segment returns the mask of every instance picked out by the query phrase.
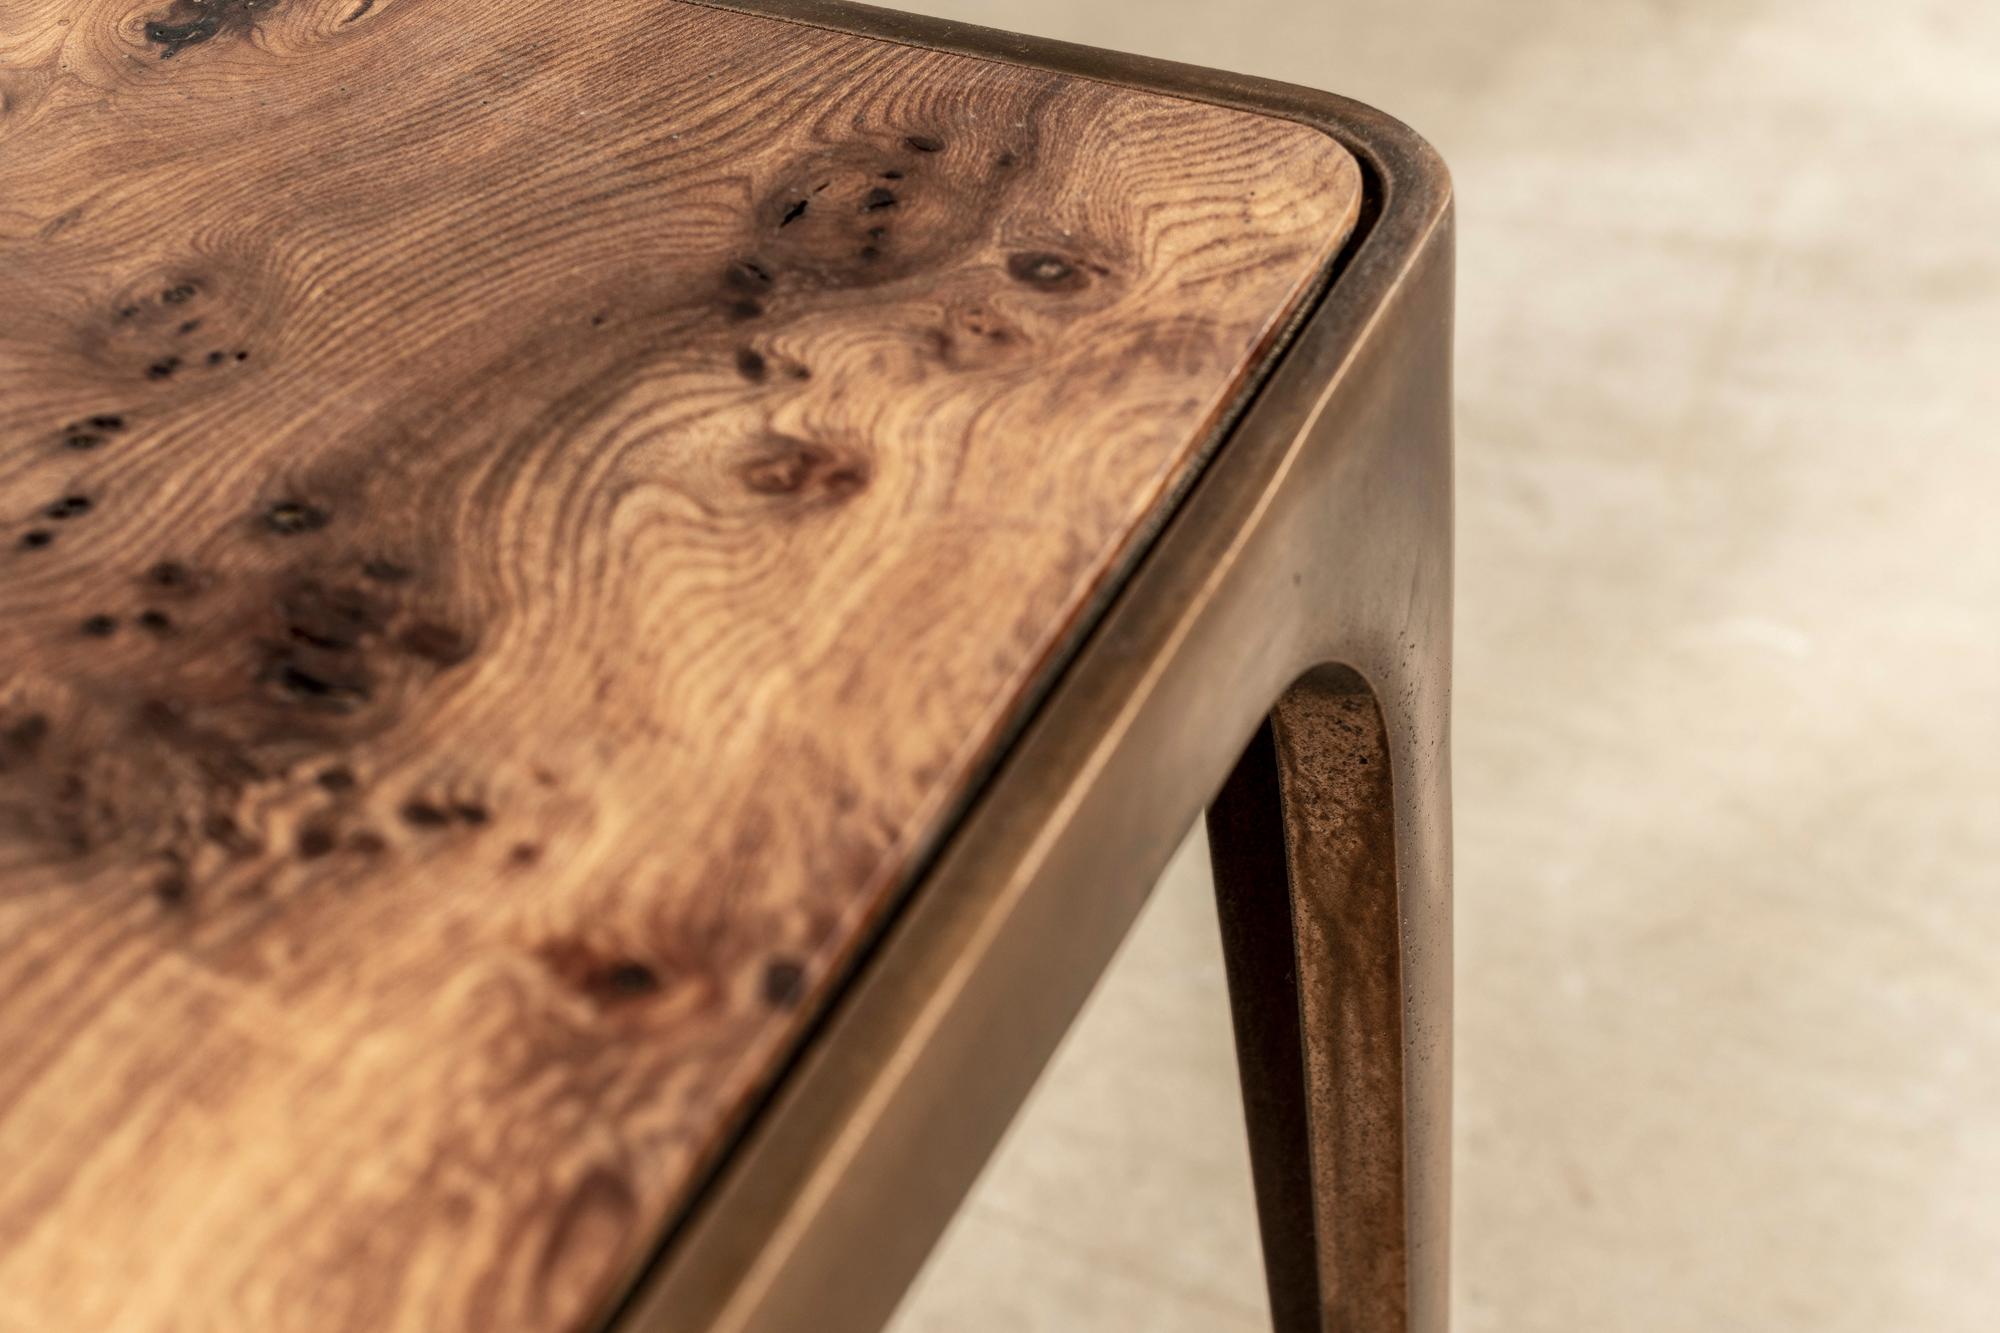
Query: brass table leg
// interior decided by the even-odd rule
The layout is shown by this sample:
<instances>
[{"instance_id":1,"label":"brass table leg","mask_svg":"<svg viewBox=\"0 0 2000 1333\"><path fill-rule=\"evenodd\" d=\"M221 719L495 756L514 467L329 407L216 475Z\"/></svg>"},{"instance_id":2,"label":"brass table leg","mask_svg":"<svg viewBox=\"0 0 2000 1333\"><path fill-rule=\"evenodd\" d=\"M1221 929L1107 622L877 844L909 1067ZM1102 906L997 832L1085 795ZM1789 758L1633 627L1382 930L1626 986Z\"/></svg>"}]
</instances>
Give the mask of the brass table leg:
<instances>
[{"instance_id":1,"label":"brass table leg","mask_svg":"<svg viewBox=\"0 0 2000 1333\"><path fill-rule=\"evenodd\" d=\"M1308 437L1326 448L1306 454L1271 510L1272 553L1256 566L1255 586L1284 616L1255 637L1272 669L1264 689L1278 696L1207 811L1273 1320L1280 1333L1443 1333L1448 1321L1451 977L1449 715L1450 633L1449 235L1414 271L1393 319L1370 346L1381 373L1358 378L1344 409L1321 417Z\"/></svg>"},{"instance_id":2,"label":"brass table leg","mask_svg":"<svg viewBox=\"0 0 2000 1333\"><path fill-rule=\"evenodd\" d=\"M1397 1333L1408 1328L1408 1248L1404 1112L1405 1066L1395 829L1397 790L1384 724L1374 696L1354 672L1338 667L1311 672L1288 690L1247 748L1208 818L1274 1322L1280 1333Z\"/></svg>"}]
</instances>

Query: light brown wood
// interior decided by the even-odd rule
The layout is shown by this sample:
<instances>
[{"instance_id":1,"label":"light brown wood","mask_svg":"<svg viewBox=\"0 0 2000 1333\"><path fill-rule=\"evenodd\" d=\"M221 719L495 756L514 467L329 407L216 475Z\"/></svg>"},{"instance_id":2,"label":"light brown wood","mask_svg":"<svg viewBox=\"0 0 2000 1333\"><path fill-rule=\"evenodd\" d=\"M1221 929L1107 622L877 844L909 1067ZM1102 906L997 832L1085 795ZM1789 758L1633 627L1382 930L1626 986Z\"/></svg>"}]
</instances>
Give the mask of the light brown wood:
<instances>
[{"instance_id":1,"label":"light brown wood","mask_svg":"<svg viewBox=\"0 0 2000 1333\"><path fill-rule=\"evenodd\" d=\"M1351 158L1314 129L1040 71L682 4L179 0L162 8L14 0L0 19L0 1154L0 1329L575 1329L600 1317L797 1036L804 1016L932 840L1068 632L1171 492L1354 220L1360 184Z\"/></svg>"}]
</instances>

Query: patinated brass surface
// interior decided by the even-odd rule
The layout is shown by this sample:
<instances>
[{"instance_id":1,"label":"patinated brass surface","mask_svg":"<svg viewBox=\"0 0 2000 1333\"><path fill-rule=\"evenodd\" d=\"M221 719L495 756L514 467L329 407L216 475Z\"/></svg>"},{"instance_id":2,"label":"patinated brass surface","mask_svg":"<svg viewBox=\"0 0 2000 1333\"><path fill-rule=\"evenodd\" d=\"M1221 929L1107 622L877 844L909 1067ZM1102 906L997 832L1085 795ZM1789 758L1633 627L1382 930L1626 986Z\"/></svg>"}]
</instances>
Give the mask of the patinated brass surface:
<instances>
[{"instance_id":1,"label":"patinated brass surface","mask_svg":"<svg viewBox=\"0 0 2000 1333\"><path fill-rule=\"evenodd\" d=\"M1218 849L1225 906L1263 885L1262 937L1233 940L1232 987L1240 1019L1298 998L1300 1059L1266 1059L1247 1041L1243 1052L1275 1313L1283 1330L1443 1330L1447 1322L1451 1010L1449 763L1452 213L1449 177L1434 153L1403 125L1347 99L1269 82L818 0L744 6L881 37L1038 65L1292 117L1335 134L1364 165L1364 218L1321 300L1290 336L1255 398L1103 613L729 1162L617 1314L620 1328L865 1331L886 1318L1098 976L1185 829L1224 788L1263 825L1262 873L1239 837ZM1273 921L1294 935L1358 925L1370 978L1350 981L1287 948ZM1366 852L1289 868L1277 823L1291 804L1293 846L1328 815L1358 822ZM1328 805L1327 773L1364 757L1387 766L1389 783L1338 785L1343 804ZM1335 1011L1380 1025L1358 1041L1308 1027ZM1311 1217L1314 1235L1302 1244L1293 1223ZM1355 729L1329 728L1329 708Z\"/></svg>"}]
</instances>

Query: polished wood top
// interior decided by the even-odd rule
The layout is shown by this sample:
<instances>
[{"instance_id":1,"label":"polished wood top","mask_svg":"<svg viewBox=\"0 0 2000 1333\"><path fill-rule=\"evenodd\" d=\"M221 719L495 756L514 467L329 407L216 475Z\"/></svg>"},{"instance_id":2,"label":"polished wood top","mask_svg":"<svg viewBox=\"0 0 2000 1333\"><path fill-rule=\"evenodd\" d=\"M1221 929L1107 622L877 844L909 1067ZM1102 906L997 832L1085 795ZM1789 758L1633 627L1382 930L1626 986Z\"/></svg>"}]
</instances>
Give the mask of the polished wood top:
<instances>
[{"instance_id":1,"label":"polished wood top","mask_svg":"<svg viewBox=\"0 0 2000 1333\"><path fill-rule=\"evenodd\" d=\"M799 1034L806 1013L930 846L1084 612L1191 467L1276 333L1323 273L1357 214L1358 169L1334 141L1297 124L1083 79L667 0L481 5L468 0L12 0L0 25L0 1206L0 1329L573 1330L601 1317Z\"/></svg>"}]
</instances>

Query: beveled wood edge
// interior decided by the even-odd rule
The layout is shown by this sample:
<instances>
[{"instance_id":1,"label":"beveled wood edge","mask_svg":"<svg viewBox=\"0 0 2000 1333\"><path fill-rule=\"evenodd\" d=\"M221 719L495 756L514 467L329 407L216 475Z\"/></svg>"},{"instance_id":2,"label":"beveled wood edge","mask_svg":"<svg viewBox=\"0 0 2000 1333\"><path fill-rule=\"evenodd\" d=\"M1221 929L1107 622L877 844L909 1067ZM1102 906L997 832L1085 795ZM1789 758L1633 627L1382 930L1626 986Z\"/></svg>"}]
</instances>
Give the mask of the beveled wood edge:
<instances>
[{"instance_id":1,"label":"beveled wood edge","mask_svg":"<svg viewBox=\"0 0 2000 1333\"><path fill-rule=\"evenodd\" d=\"M1282 83L832 0L684 0L692 3L1062 73L1298 121L1333 136L1357 158L1365 180L1361 219L1319 288L1272 346L1182 487L1047 668L1017 726L930 847L917 857L893 910L835 988L783 1072L766 1091L601 1326L608 1330L766 1329L759 1299L805 1238L833 1234L829 1189L862 1133L901 1095L937 1018L910 999L975 985L981 951L1026 891L1047 899L1052 885L1033 883L1052 835L1075 815L1107 751L1128 734L1137 698L1179 647L1197 605L1210 601L1311 431L1348 384L1354 364L1415 272L1442 247L1448 270L1452 206L1449 176L1435 152L1403 124L1351 99ZM1114 933L1097 958L1066 969L1060 1026L1048 1041L977 1057L1013 1069L1025 1093L1206 795L1190 811L1163 813L1150 846L1131 848L1137 895L1116 894ZM857 1263L883 1251L882 1268L913 1271L934 1240L937 1226L913 1218L904 1235L849 1235ZM874 1289L854 1302L830 1292L820 1330L867 1326L883 1299ZM968 1165L961 1183L943 1185L954 1203L991 1149L1000 1129L968 1124L954 1150ZM1324 653L1294 644L1282 651L1271 696ZM1226 746L1231 757L1261 720L1266 700L1248 707ZM1377 671L1355 664L1384 693Z\"/></svg>"}]
</instances>

